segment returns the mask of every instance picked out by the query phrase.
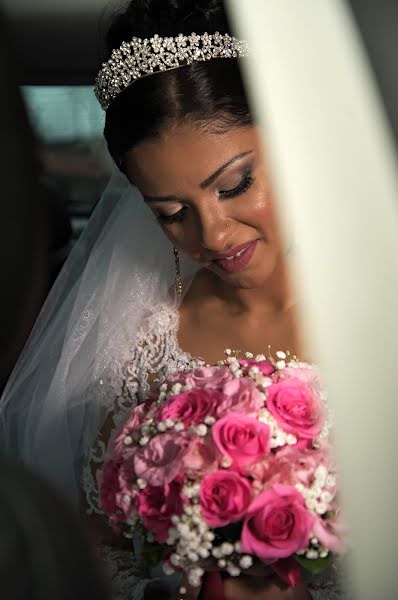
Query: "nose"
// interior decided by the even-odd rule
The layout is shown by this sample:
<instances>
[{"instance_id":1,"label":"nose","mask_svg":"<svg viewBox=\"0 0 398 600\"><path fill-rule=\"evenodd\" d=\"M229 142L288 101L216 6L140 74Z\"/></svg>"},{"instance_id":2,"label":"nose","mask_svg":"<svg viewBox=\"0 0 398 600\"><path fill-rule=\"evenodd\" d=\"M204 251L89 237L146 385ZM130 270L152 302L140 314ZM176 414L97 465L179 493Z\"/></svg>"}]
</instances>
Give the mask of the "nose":
<instances>
[{"instance_id":1,"label":"nose","mask_svg":"<svg viewBox=\"0 0 398 600\"><path fill-rule=\"evenodd\" d=\"M224 252L229 250L232 246L231 242L234 228L233 221L229 219L223 210L219 210L219 207L208 206L201 209L199 216L200 238L200 245L205 249L212 252Z\"/></svg>"}]
</instances>

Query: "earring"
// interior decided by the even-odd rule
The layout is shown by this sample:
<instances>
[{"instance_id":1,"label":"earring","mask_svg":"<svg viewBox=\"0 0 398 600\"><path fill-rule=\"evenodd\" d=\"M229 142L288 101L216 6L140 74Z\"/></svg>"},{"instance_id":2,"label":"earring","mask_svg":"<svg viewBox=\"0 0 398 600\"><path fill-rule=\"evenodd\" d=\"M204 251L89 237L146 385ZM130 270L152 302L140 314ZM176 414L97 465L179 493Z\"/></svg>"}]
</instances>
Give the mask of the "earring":
<instances>
[{"instance_id":1,"label":"earring","mask_svg":"<svg viewBox=\"0 0 398 600\"><path fill-rule=\"evenodd\" d=\"M173 251L175 263L175 297L177 302L181 301L182 293L182 280L180 268L180 263L179 252L177 248L173 246Z\"/></svg>"}]
</instances>

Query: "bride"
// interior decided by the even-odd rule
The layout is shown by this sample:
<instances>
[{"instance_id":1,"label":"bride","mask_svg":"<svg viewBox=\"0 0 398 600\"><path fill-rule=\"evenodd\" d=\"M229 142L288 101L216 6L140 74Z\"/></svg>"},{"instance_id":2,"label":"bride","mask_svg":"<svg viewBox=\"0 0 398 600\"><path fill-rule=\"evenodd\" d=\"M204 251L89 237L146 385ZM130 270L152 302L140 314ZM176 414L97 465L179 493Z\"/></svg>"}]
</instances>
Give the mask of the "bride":
<instances>
[{"instance_id":1,"label":"bride","mask_svg":"<svg viewBox=\"0 0 398 600\"><path fill-rule=\"evenodd\" d=\"M92 529L113 584L115 597L137 599L168 595L160 571L149 573L141 564L138 545L116 537L108 526L100 505L97 478L111 433L134 405L145 398L153 383L178 370L192 367L197 356L212 364L223 357L225 347L260 353L268 349L287 349L305 359L305 352L296 321L296 299L287 274L291 256L279 233L274 214L274 195L257 127L248 106L239 66L247 50L245 43L227 35L230 30L221 0L133 0L111 27L108 35L109 57L96 79L96 94L106 113L105 135L110 152L119 170L112 178L82 238L78 242L48 298L29 341L6 388L0 407L4 450L41 472L82 508ZM341 597L337 591L334 571L301 587L287 589L265 572L223 579L225 599L305 599L334 600Z\"/></svg>"}]
</instances>

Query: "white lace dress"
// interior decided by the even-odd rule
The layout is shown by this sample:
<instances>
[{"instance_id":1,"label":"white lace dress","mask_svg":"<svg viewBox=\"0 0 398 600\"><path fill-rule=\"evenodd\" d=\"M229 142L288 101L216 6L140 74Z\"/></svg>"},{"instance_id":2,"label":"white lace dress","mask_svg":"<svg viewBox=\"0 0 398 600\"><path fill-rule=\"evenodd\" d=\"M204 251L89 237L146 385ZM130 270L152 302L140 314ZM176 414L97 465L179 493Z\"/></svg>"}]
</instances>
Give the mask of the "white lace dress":
<instances>
[{"instance_id":1,"label":"white lace dress","mask_svg":"<svg viewBox=\"0 0 398 600\"><path fill-rule=\"evenodd\" d=\"M98 401L98 396L109 398L99 404L107 406L107 433L99 432L95 445L88 450L82 477L82 489L85 501L85 509L88 515L100 515L105 521L106 517L101 509L99 497L99 488L96 475L104 460L109 433L123 421L131 408L147 397L151 384L176 372L194 367L199 361L180 349L177 339L178 323L178 313L174 306L162 305L151 311L141 325L134 348L130 348L123 359L110 365L107 377L95 383L88 392ZM143 600L145 591L157 578L166 579L160 567L151 571L140 561L138 544L133 541L130 548L124 549L102 543L98 550L111 584L114 600ZM307 578L307 586L314 600L341 600L342 596L338 589L338 580L335 567L331 567L327 572L315 578ZM178 585L175 576L166 578L173 589ZM113 402L108 401L113 397Z\"/></svg>"}]
</instances>

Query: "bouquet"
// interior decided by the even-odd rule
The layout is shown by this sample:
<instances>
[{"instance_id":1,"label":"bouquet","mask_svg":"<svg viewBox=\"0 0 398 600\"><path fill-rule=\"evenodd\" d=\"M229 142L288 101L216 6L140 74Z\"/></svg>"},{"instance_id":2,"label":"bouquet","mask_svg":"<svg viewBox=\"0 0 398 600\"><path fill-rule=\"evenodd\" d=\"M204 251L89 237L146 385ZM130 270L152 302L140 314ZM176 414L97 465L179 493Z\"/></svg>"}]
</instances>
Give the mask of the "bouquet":
<instances>
[{"instance_id":1,"label":"bouquet","mask_svg":"<svg viewBox=\"0 0 398 600\"><path fill-rule=\"evenodd\" d=\"M333 555L343 553L345 543L337 493L336 467L330 447L331 419L318 369L283 352L277 352L275 358L247 353L243 359L227 349L225 359L214 366L200 365L190 371L179 373L163 383L145 402L135 407L111 439L102 474L101 502L114 528L127 537L141 531L145 540L143 555L150 564L163 561L166 572L185 571L190 585L199 586L204 572L203 562L212 559L219 568L235 576L251 566L254 559L263 561L292 586L300 579L300 566L314 573L327 567Z\"/></svg>"}]
</instances>

